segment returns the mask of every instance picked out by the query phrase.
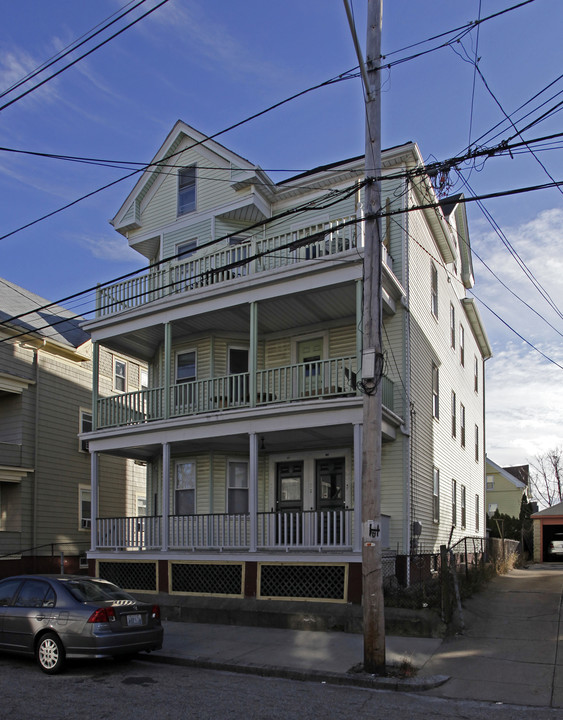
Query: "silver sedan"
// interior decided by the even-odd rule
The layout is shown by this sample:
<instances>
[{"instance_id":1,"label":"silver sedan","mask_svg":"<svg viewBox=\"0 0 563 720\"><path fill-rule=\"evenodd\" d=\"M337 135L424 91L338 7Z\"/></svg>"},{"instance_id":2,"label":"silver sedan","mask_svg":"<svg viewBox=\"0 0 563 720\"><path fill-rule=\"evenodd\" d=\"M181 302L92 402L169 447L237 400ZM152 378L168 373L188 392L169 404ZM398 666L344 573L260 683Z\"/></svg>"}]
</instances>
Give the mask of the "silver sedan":
<instances>
[{"instance_id":1,"label":"silver sedan","mask_svg":"<svg viewBox=\"0 0 563 720\"><path fill-rule=\"evenodd\" d=\"M21 575L0 580L0 650L34 656L43 671L50 674L60 672L67 658L133 657L137 652L157 650L162 647L163 631L160 620L160 609L158 605L138 601L132 596L112 583L96 578L66 575L55 576Z\"/></svg>"}]
</instances>

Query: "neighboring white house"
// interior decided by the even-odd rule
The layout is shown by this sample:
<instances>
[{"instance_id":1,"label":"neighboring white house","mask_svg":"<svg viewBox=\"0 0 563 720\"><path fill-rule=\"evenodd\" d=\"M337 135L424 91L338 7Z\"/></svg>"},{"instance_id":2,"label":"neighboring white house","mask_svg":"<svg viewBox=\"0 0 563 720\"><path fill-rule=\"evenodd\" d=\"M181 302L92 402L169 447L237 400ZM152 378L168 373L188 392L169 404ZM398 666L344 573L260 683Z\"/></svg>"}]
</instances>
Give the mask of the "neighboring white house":
<instances>
[{"instance_id":1,"label":"neighboring white house","mask_svg":"<svg viewBox=\"0 0 563 720\"><path fill-rule=\"evenodd\" d=\"M111 223L150 264L145 273L99 290L97 317L83 325L94 341L94 372L103 366L97 348L134 357L149 367L148 388L101 398L94 380L93 431L84 435L92 454L92 497L101 483L99 464L108 454L148 463L147 517L141 522L109 513L107 504L93 509L91 558L99 573L132 588L184 596L213 595L243 599L315 599L358 604L361 596L361 520L363 196L364 168L360 157L322 167L276 184L258 167L178 121ZM442 543L485 534L484 362L492 353L474 301L465 295L474 280L463 197L447 198L439 206L416 144L410 143L384 152L383 209L383 367L382 476L383 546L387 554L436 551ZM433 203L433 207L405 212L409 208Z\"/></svg>"},{"instance_id":2,"label":"neighboring white house","mask_svg":"<svg viewBox=\"0 0 563 720\"><path fill-rule=\"evenodd\" d=\"M38 296L4 279L0 281L0 577L24 571L59 572L63 553L65 572L77 572L86 569L86 552L90 547L91 524L91 502L90 459L87 442L79 439L79 434L92 428L92 375L91 344L88 334L80 328L80 320L73 313ZM101 503L106 510L125 515L137 515L146 501L146 470L130 461L108 456L102 460L100 485ZM114 361L113 369L120 368L119 361L125 362L128 370L127 390L139 389L140 365L121 358ZM110 353L102 351L107 374L102 374L101 386L105 392L114 393Z\"/></svg>"}]
</instances>

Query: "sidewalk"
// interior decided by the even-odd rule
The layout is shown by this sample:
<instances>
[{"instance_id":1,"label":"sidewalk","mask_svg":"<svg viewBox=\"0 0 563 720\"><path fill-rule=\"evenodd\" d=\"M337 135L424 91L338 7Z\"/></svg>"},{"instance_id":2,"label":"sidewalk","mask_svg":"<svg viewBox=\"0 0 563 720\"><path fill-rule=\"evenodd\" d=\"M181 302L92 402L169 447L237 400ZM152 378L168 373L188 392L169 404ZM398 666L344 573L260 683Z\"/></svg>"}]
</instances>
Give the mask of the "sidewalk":
<instances>
[{"instance_id":1,"label":"sidewalk","mask_svg":"<svg viewBox=\"0 0 563 720\"><path fill-rule=\"evenodd\" d=\"M335 632L319 632L173 622L164 622L165 634L163 649L143 658L153 661L288 678L406 691L424 692L438 697L551 707L563 707L563 638L559 641L563 564L530 566L493 579L484 590L465 602L463 611L464 633L444 640L393 636L386 638L386 661L390 669L406 660L418 671L414 678L377 677L351 670L363 661L363 635Z\"/></svg>"}]
</instances>

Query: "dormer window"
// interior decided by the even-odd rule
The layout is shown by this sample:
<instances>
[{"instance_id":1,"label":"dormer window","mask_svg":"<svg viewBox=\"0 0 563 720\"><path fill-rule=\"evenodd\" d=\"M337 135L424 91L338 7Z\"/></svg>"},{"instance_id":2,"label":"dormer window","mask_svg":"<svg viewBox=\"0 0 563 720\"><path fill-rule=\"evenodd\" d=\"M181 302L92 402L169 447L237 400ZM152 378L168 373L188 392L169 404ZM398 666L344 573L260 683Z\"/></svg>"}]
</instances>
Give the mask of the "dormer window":
<instances>
[{"instance_id":1,"label":"dormer window","mask_svg":"<svg viewBox=\"0 0 563 720\"><path fill-rule=\"evenodd\" d=\"M196 166L192 166L179 169L178 180L178 215L188 214L196 209Z\"/></svg>"}]
</instances>

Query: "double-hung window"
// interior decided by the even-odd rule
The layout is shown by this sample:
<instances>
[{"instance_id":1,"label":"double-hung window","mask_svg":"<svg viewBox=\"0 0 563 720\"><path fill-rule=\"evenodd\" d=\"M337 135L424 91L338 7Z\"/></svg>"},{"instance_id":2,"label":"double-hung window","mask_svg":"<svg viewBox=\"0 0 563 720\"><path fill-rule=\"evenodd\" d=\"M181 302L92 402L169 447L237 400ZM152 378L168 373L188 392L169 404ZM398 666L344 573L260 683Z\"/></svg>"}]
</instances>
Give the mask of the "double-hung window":
<instances>
[{"instance_id":1,"label":"double-hung window","mask_svg":"<svg viewBox=\"0 0 563 720\"><path fill-rule=\"evenodd\" d=\"M456 438L457 432L457 402L456 393L452 390L451 397L451 426L452 438Z\"/></svg>"},{"instance_id":2,"label":"double-hung window","mask_svg":"<svg viewBox=\"0 0 563 720\"><path fill-rule=\"evenodd\" d=\"M465 406L460 403L460 435L461 447L465 449L466 439L466 413Z\"/></svg>"},{"instance_id":3,"label":"double-hung window","mask_svg":"<svg viewBox=\"0 0 563 720\"><path fill-rule=\"evenodd\" d=\"M465 364L465 334L464 327L460 322L459 329L459 339L460 359L460 363L463 367Z\"/></svg>"},{"instance_id":4,"label":"double-hung window","mask_svg":"<svg viewBox=\"0 0 563 720\"><path fill-rule=\"evenodd\" d=\"M433 511L433 522L438 523L440 519L440 492L439 469L435 467L433 469L433 494L432 499L433 503L432 507Z\"/></svg>"},{"instance_id":5,"label":"double-hung window","mask_svg":"<svg viewBox=\"0 0 563 720\"><path fill-rule=\"evenodd\" d=\"M79 528L83 530L90 530L92 520L91 513L91 487L79 485Z\"/></svg>"},{"instance_id":6,"label":"double-hung window","mask_svg":"<svg viewBox=\"0 0 563 720\"><path fill-rule=\"evenodd\" d=\"M461 509L461 527L464 528L466 527L466 487L462 484L460 493Z\"/></svg>"},{"instance_id":7,"label":"double-hung window","mask_svg":"<svg viewBox=\"0 0 563 720\"><path fill-rule=\"evenodd\" d=\"M196 504L196 461L176 462L175 473L175 513L178 515L191 515L195 514Z\"/></svg>"},{"instance_id":8,"label":"double-hung window","mask_svg":"<svg viewBox=\"0 0 563 720\"><path fill-rule=\"evenodd\" d=\"M439 419L439 369L434 363L432 366L432 412L434 418Z\"/></svg>"},{"instance_id":9,"label":"double-hung window","mask_svg":"<svg viewBox=\"0 0 563 720\"><path fill-rule=\"evenodd\" d=\"M248 497L249 493L248 480L248 462L244 461L231 461L228 463L227 510L228 514L247 514L249 510L249 506Z\"/></svg>"},{"instance_id":10,"label":"double-hung window","mask_svg":"<svg viewBox=\"0 0 563 720\"><path fill-rule=\"evenodd\" d=\"M432 262L431 269L431 310L433 314L437 319L438 316L438 272L436 267Z\"/></svg>"},{"instance_id":11,"label":"double-hung window","mask_svg":"<svg viewBox=\"0 0 563 720\"><path fill-rule=\"evenodd\" d=\"M478 462L479 460L479 429L478 425L475 425L475 461Z\"/></svg>"},{"instance_id":12,"label":"double-hung window","mask_svg":"<svg viewBox=\"0 0 563 720\"><path fill-rule=\"evenodd\" d=\"M457 523L457 481L454 479L452 479L452 487L451 491L452 495L452 526L456 527Z\"/></svg>"},{"instance_id":13,"label":"double-hung window","mask_svg":"<svg viewBox=\"0 0 563 720\"><path fill-rule=\"evenodd\" d=\"M180 169L178 175L178 216L192 212L196 209L196 166L191 166Z\"/></svg>"},{"instance_id":14,"label":"double-hung window","mask_svg":"<svg viewBox=\"0 0 563 720\"><path fill-rule=\"evenodd\" d=\"M91 432L93 428L92 417L92 411L80 410L80 433L84 433ZM81 439L80 442L80 451L85 453L89 452L89 445L88 441Z\"/></svg>"},{"instance_id":15,"label":"double-hung window","mask_svg":"<svg viewBox=\"0 0 563 720\"><path fill-rule=\"evenodd\" d=\"M127 387L127 364L124 360L114 357L114 389L119 392L125 392Z\"/></svg>"},{"instance_id":16,"label":"double-hung window","mask_svg":"<svg viewBox=\"0 0 563 720\"><path fill-rule=\"evenodd\" d=\"M480 499L478 494L476 494L475 497L475 530L479 532L480 526Z\"/></svg>"},{"instance_id":17,"label":"double-hung window","mask_svg":"<svg viewBox=\"0 0 563 720\"><path fill-rule=\"evenodd\" d=\"M451 346L454 350L456 346L456 328L455 309L454 305L450 302L450 340Z\"/></svg>"},{"instance_id":18,"label":"double-hung window","mask_svg":"<svg viewBox=\"0 0 563 720\"><path fill-rule=\"evenodd\" d=\"M196 378L196 351L179 352L176 356L176 383L186 383L194 381Z\"/></svg>"}]
</instances>

